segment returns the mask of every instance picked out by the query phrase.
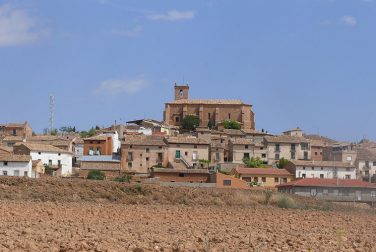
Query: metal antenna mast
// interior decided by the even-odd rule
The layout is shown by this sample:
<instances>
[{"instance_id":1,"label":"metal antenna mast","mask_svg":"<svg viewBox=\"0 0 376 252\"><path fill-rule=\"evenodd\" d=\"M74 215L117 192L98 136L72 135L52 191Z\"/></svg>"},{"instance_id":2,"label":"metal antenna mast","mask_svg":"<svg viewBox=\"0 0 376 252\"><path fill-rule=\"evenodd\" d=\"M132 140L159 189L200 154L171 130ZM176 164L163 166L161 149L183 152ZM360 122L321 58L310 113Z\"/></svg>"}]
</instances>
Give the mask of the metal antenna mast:
<instances>
[{"instance_id":1,"label":"metal antenna mast","mask_svg":"<svg viewBox=\"0 0 376 252\"><path fill-rule=\"evenodd\" d=\"M53 132L54 128L54 123L55 107L55 98L53 94L50 94L50 106L49 104L50 108L49 121L49 133L51 134Z\"/></svg>"}]
</instances>

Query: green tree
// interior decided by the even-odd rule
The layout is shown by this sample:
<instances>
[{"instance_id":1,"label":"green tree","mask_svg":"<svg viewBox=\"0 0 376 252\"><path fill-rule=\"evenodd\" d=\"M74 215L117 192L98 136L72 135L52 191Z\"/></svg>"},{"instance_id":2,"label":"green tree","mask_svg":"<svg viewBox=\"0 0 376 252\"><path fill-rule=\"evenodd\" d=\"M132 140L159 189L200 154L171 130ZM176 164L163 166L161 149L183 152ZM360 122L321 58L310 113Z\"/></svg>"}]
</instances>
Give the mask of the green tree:
<instances>
[{"instance_id":1,"label":"green tree","mask_svg":"<svg viewBox=\"0 0 376 252\"><path fill-rule=\"evenodd\" d=\"M283 169L287 164L287 163L290 161L284 158L281 158L276 164L279 169Z\"/></svg>"},{"instance_id":2,"label":"green tree","mask_svg":"<svg viewBox=\"0 0 376 252\"><path fill-rule=\"evenodd\" d=\"M94 136L96 133L96 132L95 128L92 128L88 131L82 131L81 130L80 135L82 138L86 138Z\"/></svg>"},{"instance_id":3,"label":"green tree","mask_svg":"<svg viewBox=\"0 0 376 252\"><path fill-rule=\"evenodd\" d=\"M250 159L248 158L243 159L243 163L249 168L263 168L266 166L262 163L264 162L258 157L257 158L251 157Z\"/></svg>"},{"instance_id":4,"label":"green tree","mask_svg":"<svg viewBox=\"0 0 376 252\"><path fill-rule=\"evenodd\" d=\"M64 126L60 128L59 131L65 133L69 133L74 132L76 131L75 127L68 126Z\"/></svg>"},{"instance_id":5,"label":"green tree","mask_svg":"<svg viewBox=\"0 0 376 252\"><path fill-rule=\"evenodd\" d=\"M186 130L192 131L196 129L195 128L199 126L200 122L200 120L198 116L192 115L188 115L186 116L185 116L182 122L182 128Z\"/></svg>"},{"instance_id":6,"label":"green tree","mask_svg":"<svg viewBox=\"0 0 376 252\"><path fill-rule=\"evenodd\" d=\"M224 121L224 128L227 129L239 129L237 130L241 129L241 123L237 121L233 120L228 120Z\"/></svg>"},{"instance_id":7,"label":"green tree","mask_svg":"<svg viewBox=\"0 0 376 252\"><path fill-rule=\"evenodd\" d=\"M93 170L89 172L87 178L87 179L94 180L104 180L105 178L105 174L102 172L97 170Z\"/></svg>"}]
</instances>

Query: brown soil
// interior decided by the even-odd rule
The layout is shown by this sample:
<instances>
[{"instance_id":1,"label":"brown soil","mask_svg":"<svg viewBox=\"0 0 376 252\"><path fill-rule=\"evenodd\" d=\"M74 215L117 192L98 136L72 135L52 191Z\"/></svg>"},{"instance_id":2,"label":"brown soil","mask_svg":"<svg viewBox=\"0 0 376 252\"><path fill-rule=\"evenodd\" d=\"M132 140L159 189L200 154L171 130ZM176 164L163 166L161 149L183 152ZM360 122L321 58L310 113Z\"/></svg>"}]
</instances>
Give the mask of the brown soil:
<instances>
[{"instance_id":1,"label":"brown soil","mask_svg":"<svg viewBox=\"0 0 376 252\"><path fill-rule=\"evenodd\" d=\"M277 207L279 201L284 195L274 194L271 205L263 205L264 195L259 192L249 192L230 190L171 188L150 187L110 182L96 182L76 180L50 180L0 179L0 251L226 251L376 251L376 215L374 210L325 203L312 200L293 197L289 198L292 209L282 209Z\"/></svg>"}]
</instances>

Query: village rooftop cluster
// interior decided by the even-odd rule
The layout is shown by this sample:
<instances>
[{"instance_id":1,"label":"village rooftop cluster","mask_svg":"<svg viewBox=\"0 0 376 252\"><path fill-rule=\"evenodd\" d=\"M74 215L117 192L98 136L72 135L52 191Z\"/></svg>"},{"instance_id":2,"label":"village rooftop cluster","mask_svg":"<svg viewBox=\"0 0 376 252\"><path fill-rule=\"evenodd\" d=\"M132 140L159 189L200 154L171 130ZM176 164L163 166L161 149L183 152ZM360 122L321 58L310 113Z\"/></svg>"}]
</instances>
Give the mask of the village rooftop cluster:
<instances>
[{"instance_id":1,"label":"village rooftop cluster","mask_svg":"<svg viewBox=\"0 0 376 252\"><path fill-rule=\"evenodd\" d=\"M143 119L131 121L126 124L114 124L107 128L98 128L86 138L74 132L39 135L34 134L29 123L10 123L0 124L0 176L9 176L37 178L46 176L87 178L91 174L101 174L108 180L127 177L133 181L141 183L152 183L171 186L182 186L251 189L258 188L278 189L279 191L336 201L374 202L376 198L376 143L364 139L360 143L339 142L322 136L305 134L300 128L288 130L280 135L273 135L264 130L255 130L255 116L252 106L239 100L215 100L189 99L189 85L174 85L175 100L166 103L162 122L150 119Z\"/></svg>"}]
</instances>

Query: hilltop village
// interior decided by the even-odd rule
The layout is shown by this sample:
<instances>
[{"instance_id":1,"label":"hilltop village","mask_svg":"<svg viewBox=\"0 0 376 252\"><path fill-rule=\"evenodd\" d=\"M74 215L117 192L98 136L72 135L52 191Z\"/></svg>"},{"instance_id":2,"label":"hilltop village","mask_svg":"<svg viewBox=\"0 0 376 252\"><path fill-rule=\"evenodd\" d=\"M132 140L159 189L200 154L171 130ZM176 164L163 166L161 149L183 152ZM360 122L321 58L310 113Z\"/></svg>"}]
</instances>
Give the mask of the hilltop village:
<instances>
[{"instance_id":1,"label":"hilltop village","mask_svg":"<svg viewBox=\"0 0 376 252\"><path fill-rule=\"evenodd\" d=\"M345 201L374 202L376 198L376 143L366 140L357 143L341 142L318 135L309 135L299 128L290 129L279 135L273 135L263 129L255 130L255 115L251 105L239 100L213 100L193 99L189 98L189 85L174 85L175 100L166 103L162 121L150 119L142 119L130 121L125 124L115 124L105 128L98 128L84 136L71 130L52 134L36 135L28 123L8 123L0 124L0 176L28 177L37 179L46 176L88 178L96 176L109 180L115 179L172 186L235 188L247 190L261 188L276 189L283 192L336 201Z\"/></svg>"}]
</instances>

